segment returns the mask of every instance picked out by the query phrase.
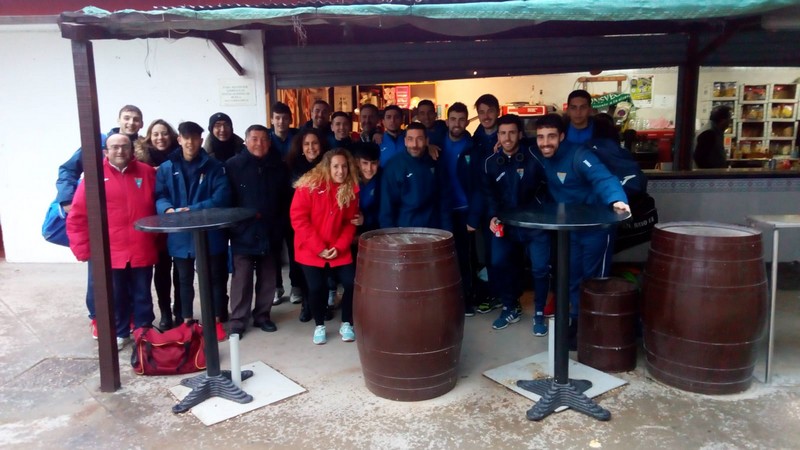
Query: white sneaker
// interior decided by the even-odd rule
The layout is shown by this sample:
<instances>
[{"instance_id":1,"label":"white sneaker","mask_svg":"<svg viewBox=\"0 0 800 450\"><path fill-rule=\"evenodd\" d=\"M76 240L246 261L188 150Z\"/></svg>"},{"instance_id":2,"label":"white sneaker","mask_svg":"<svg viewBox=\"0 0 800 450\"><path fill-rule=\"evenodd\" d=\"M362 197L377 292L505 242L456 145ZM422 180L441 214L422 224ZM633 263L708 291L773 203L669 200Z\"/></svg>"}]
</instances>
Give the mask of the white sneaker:
<instances>
[{"instance_id":1,"label":"white sneaker","mask_svg":"<svg viewBox=\"0 0 800 450\"><path fill-rule=\"evenodd\" d=\"M313 338L313 343L317 345L326 344L326 329L325 325L320 325L315 327Z\"/></svg>"},{"instance_id":2,"label":"white sneaker","mask_svg":"<svg viewBox=\"0 0 800 450\"><path fill-rule=\"evenodd\" d=\"M274 293L273 305L277 305L281 304L283 300L282 298L285 292L283 288L276 288L275 295Z\"/></svg>"},{"instance_id":3,"label":"white sneaker","mask_svg":"<svg viewBox=\"0 0 800 450\"><path fill-rule=\"evenodd\" d=\"M122 350L127 344L131 342L131 339L128 337L124 338L120 337L116 337L116 342L118 351Z\"/></svg>"},{"instance_id":4,"label":"white sneaker","mask_svg":"<svg viewBox=\"0 0 800 450\"><path fill-rule=\"evenodd\" d=\"M302 303L303 299L302 293L302 289L298 287L292 287L290 293L290 299L289 299L292 304L297 304Z\"/></svg>"},{"instance_id":5,"label":"white sneaker","mask_svg":"<svg viewBox=\"0 0 800 450\"><path fill-rule=\"evenodd\" d=\"M342 341L347 342L351 342L355 340L355 335L353 327L349 322L342 322L339 332L342 338Z\"/></svg>"}]
</instances>

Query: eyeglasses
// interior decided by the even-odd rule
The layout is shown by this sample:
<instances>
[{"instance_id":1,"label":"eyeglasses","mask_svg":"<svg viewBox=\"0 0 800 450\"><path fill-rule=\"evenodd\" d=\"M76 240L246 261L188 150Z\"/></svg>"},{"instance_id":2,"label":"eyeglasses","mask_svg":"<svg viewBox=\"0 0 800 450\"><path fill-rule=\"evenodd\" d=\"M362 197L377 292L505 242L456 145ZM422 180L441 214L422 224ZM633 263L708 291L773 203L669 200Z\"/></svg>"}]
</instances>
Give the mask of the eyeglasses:
<instances>
[{"instance_id":1,"label":"eyeglasses","mask_svg":"<svg viewBox=\"0 0 800 450\"><path fill-rule=\"evenodd\" d=\"M120 151L125 150L125 151L130 150L131 146L129 144L127 145L111 145L107 147L107 150L116 152Z\"/></svg>"}]
</instances>

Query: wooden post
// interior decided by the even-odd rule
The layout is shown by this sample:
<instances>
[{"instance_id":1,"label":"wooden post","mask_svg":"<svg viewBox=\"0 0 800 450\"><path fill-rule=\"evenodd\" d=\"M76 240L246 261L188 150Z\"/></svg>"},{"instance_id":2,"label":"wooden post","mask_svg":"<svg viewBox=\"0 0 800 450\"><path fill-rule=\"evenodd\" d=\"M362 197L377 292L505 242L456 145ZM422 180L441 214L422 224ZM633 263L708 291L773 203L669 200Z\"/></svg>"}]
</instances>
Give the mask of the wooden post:
<instances>
[{"instance_id":1,"label":"wooden post","mask_svg":"<svg viewBox=\"0 0 800 450\"><path fill-rule=\"evenodd\" d=\"M72 40L72 48L79 118L89 232L96 315L98 331L101 392L114 392L121 386L116 338L116 331L111 274L107 213L103 171L96 83L92 43L87 40Z\"/></svg>"},{"instance_id":2,"label":"wooden post","mask_svg":"<svg viewBox=\"0 0 800 450\"><path fill-rule=\"evenodd\" d=\"M692 150L695 133L695 124L699 75L698 48L698 40L696 32L688 33L686 60L678 67L678 89L677 87L675 153L673 163L673 167L680 170L690 170L692 166Z\"/></svg>"}]
</instances>

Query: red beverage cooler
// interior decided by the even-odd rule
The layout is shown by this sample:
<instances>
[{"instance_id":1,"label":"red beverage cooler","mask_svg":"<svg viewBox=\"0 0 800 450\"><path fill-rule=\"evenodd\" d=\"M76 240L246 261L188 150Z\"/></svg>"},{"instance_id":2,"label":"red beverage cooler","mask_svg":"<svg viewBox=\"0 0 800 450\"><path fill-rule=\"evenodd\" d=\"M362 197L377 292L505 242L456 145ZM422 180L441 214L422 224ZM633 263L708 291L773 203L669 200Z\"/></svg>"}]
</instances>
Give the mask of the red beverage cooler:
<instances>
[{"instance_id":1,"label":"red beverage cooler","mask_svg":"<svg viewBox=\"0 0 800 450\"><path fill-rule=\"evenodd\" d=\"M510 114L517 114L523 121L525 137L535 138L536 134L535 122L538 117L544 116L547 112L547 107L544 105L503 105L501 108L501 115Z\"/></svg>"},{"instance_id":2,"label":"red beverage cooler","mask_svg":"<svg viewBox=\"0 0 800 450\"><path fill-rule=\"evenodd\" d=\"M673 162L672 150L674 145L675 135L675 129L650 129L648 130L641 130L637 131L637 144L635 148L635 153L644 152L653 152L657 153L657 162Z\"/></svg>"}]
</instances>

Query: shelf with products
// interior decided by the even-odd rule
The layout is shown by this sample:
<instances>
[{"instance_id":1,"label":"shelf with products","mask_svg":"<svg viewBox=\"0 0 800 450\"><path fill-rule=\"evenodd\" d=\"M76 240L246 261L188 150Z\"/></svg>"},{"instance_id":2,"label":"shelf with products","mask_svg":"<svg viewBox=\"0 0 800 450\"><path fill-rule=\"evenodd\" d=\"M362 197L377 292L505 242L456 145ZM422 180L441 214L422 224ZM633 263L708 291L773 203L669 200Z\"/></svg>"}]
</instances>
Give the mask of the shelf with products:
<instances>
[{"instance_id":1,"label":"shelf with products","mask_svg":"<svg viewBox=\"0 0 800 450\"><path fill-rule=\"evenodd\" d=\"M714 81L714 82L707 84L700 93L701 98L705 100L711 100L715 101L726 100L737 100L738 96L738 85L736 81Z\"/></svg>"},{"instance_id":2,"label":"shelf with products","mask_svg":"<svg viewBox=\"0 0 800 450\"><path fill-rule=\"evenodd\" d=\"M769 102L769 113L768 117L770 121L784 121L791 122L795 120L797 111L797 102L793 100L778 100Z\"/></svg>"},{"instance_id":3,"label":"shelf with products","mask_svg":"<svg viewBox=\"0 0 800 450\"><path fill-rule=\"evenodd\" d=\"M768 99L769 89L769 85L765 84L743 84L740 93L740 101L744 103L755 102L764 102Z\"/></svg>"},{"instance_id":4,"label":"shelf with products","mask_svg":"<svg viewBox=\"0 0 800 450\"><path fill-rule=\"evenodd\" d=\"M740 113L737 117L744 122L749 121L764 121L766 116L765 113L767 105L767 102L749 103L745 103L743 102L740 107Z\"/></svg>"},{"instance_id":5,"label":"shelf with products","mask_svg":"<svg viewBox=\"0 0 800 450\"><path fill-rule=\"evenodd\" d=\"M778 140L795 139L796 133L796 122L792 121L772 121L768 122L769 140Z\"/></svg>"},{"instance_id":6,"label":"shelf with products","mask_svg":"<svg viewBox=\"0 0 800 450\"><path fill-rule=\"evenodd\" d=\"M770 100L778 102L788 101L797 103L799 90L797 84L792 83L784 84L776 83L771 85L770 92Z\"/></svg>"},{"instance_id":7,"label":"shelf with products","mask_svg":"<svg viewBox=\"0 0 800 450\"><path fill-rule=\"evenodd\" d=\"M758 139L767 137L766 130L766 126L767 122L759 121L743 121L739 123L737 136L741 139Z\"/></svg>"},{"instance_id":8,"label":"shelf with products","mask_svg":"<svg viewBox=\"0 0 800 450\"><path fill-rule=\"evenodd\" d=\"M736 147L733 155L748 159L751 158L768 158L768 143L766 139L750 138L739 138L736 144Z\"/></svg>"}]
</instances>

